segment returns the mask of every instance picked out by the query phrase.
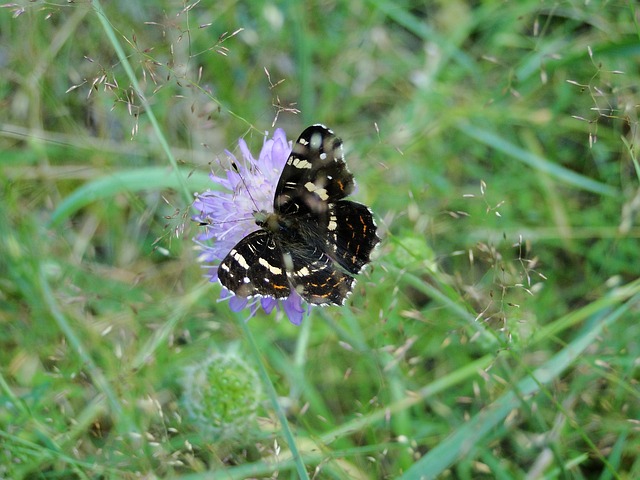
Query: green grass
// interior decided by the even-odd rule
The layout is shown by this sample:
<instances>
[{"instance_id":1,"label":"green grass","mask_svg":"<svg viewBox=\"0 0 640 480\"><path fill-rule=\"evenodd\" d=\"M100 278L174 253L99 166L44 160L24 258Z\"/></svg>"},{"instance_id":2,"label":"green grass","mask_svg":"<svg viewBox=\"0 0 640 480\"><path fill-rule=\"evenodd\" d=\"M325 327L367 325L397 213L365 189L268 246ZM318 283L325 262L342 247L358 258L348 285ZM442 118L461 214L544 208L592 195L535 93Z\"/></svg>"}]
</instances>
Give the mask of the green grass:
<instances>
[{"instance_id":1,"label":"green grass","mask_svg":"<svg viewBox=\"0 0 640 480\"><path fill-rule=\"evenodd\" d=\"M631 1L418 2L377 0L289 2L130 2L55 3L20 1L0 12L0 479L174 478L178 479L305 478L545 478L631 479L640 477L640 220L638 142L640 11ZM274 122L294 138L308 123L325 122L343 138L359 188L354 197L372 207L384 238L378 255L345 307L317 309L297 328L278 315L234 313L218 299L220 286L206 282L191 241L201 227L190 221L192 194L210 187L208 172L224 173L218 161L244 137L255 154ZM262 396L257 416L231 419L223 435L188 417L183 373L218 352L241 356L261 381L251 393ZM209 403L243 407L231 377L229 394Z\"/></svg>"}]
</instances>

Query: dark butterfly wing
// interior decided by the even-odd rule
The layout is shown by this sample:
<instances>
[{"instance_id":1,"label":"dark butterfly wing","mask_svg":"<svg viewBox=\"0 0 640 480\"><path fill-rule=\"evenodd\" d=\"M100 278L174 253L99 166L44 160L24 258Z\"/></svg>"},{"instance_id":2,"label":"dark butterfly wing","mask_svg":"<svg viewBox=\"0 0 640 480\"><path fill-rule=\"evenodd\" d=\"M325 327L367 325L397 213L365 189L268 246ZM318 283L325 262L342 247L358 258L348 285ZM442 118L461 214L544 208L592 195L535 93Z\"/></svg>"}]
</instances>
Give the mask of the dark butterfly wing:
<instances>
[{"instance_id":1,"label":"dark butterfly wing","mask_svg":"<svg viewBox=\"0 0 640 480\"><path fill-rule=\"evenodd\" d=\"M304 130L293 146L292 151L284 167L275 191L274 202L274 213L281 215L294 215L298 216L317 215L323 220L326 216L328 203L334 202L347 196L352 192L355 186L353 176L349 171L344 160L342 142L331 130L324 126L318 124L311 126Z\"/></svg>"},{"instance_id":2,"label":"dark butterfly wing","mask_svg":"<svg viewBox=\"0 0 640 480\"><path fill-rule=\"evenodd\" d=\"M258 230L248 235L237 244L224 259L218 268L218 278L222 285L240 297L250 297L258 295L269 296L276 298L287 298L290 294L290 288L283 262L282 250L277 245L273 234L265 230Z\"/></svg>"},{"instance_id":3,"label":"dark butterfly wing","mask_svg":"<svg viewBox=\"0 0 640 480\"><path fill-rule=\"evenodd\" d=\"M319 305L335 304L341 305L351 291L355 278L334 268L334 262L321 249L296 240L290 240L282 246L276 236L265 230L259 230L250 234L239 242L224 259L218 269L218 277L222 285L239 296L247 298L258 295L284 299L290 295L292 286L301 297L309 303Z\"/></svg>"},{"instance_id":4,"label":"dark butterfly wing","mask_svg":"<svg viewBox=\"0 0 640 480\"><path fill-rule=\"evenodd\" d=\"M298 245L297 247L284 253L284 263L287 270L290 282L297 293L310 304L321 305L342 305L352 289L356 279L336 268L334 262L322 249L308 245Z\"/></svg>"},{"instance_id":5,"label":"dark butterfly wing","mask_svg":"<svg viewBox=\"0 0 640 480\"><path fill-rule=\"evenodd\" d=\"M329 255L346 271L352 274L359 274L369 261L371 252L380 241L376 233L377 228L371 212L368 207L359 203L346 200L342 200L329 205L329 221L327 227L326 249Z\"/></svg>"}]
</instances>

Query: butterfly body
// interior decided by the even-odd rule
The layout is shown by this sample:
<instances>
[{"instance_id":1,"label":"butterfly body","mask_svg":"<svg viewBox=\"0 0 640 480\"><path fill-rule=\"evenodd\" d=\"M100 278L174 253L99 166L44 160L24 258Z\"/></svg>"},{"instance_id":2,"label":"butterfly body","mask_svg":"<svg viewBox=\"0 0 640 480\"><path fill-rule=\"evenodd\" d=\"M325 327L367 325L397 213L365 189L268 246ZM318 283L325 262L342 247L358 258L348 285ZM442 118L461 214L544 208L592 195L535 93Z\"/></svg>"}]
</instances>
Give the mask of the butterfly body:
<instances>
[{"instance_id":1,"label":"butterfly body","mask_svg":"<svg viewBox=\"0 0 640 480\"><path fill-rule=\"evenodd\" d=\"M219 266L218 277L223 286L240 297L267 296L280 299L288 297L294 291L309 303L318 305L343 304L355 284L354 275L360 273L370 260L370 253L379 241L371 211L364 205L343 199L355 190L355 182L344 161L341 140L330 130L322 125L313 125L305 129L293 146L276 187L272 213L262 211L253 213L258 229L246 236L232 249Z\"/></svg>"}]
</instances>

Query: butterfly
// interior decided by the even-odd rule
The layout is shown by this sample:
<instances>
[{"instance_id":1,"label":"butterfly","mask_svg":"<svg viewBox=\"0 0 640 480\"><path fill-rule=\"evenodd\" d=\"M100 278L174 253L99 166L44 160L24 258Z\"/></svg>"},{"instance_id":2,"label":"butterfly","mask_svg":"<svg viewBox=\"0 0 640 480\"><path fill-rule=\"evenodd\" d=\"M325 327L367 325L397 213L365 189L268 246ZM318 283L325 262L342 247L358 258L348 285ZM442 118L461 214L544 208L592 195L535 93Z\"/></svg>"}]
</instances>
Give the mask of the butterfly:
<instances>
[{"instance_id":1,"label":"butterfly","mask_svg":"<svg viewBox=\"0 0 640 480\"><path fill-rule=\"evenodd\" d=\"M293 145L276 187L273 202L273 212L254 211L254 219L259 229L247 235L234 246L218 267L218 279L228 290L241 297L266 296L281 299L289 297L294 291L311 305L342 305L354 287L356 274L360 273L370 261L370 254L380 241L372 213L366 205L344 199L354 191L355 181L344 160L342 141L325 125L315 124L305 129Z\"/></svg>"}]
</instances>

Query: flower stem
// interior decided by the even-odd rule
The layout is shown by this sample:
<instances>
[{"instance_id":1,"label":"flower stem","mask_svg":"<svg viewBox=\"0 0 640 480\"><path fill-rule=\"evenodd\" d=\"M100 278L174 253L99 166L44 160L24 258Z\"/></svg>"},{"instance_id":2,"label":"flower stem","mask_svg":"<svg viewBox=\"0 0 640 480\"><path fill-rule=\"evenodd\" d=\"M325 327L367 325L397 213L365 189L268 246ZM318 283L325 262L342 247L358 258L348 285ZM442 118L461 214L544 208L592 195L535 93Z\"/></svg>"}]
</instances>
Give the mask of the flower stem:
<instances>
[{"instance_id":1,"label":"flower stem","mask_svg":"<svg viewBox=\"0 0 640 480\"><path fill-rule=\"evenodd\" d=\"M241 319L239 323L248 342L258 367L258 372L265 389L265 391L270 400L282 427L282 431L296 465L299 478L305 480L309 479L306 469L296 445L296 441L290 428L285 414L278 400L274 386L269 377L257 345L245 320Z\"/></svg>"}]
</instances>

